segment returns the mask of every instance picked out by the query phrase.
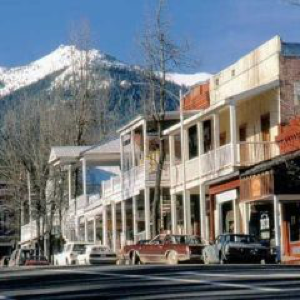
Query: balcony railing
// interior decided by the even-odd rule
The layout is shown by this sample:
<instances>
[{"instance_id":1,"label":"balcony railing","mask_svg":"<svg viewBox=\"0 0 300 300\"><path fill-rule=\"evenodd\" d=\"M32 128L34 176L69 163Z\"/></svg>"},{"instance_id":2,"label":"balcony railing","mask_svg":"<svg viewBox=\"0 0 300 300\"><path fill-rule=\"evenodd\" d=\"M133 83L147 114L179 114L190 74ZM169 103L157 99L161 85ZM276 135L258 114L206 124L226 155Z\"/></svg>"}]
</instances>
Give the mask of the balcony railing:
<instances>
[{"instance_id":1,"label":"balcony railing","mask_svg":"<svg viewBox=\"0 0 300 300\"><path fill-rule=\"evenodd\" d=\"M237 156L238 158L237 163L241 166L250 166L258 163L262 161L271 159L279 155L280 153L278 144L275 142L239 142L237 145Z\"/></svg>"},{"instance_id":2,"label":"balcony railing","mask_svg":"<svg viewBox=\"0 0 300 300\"><path fill-rule=\"evenodd\" d=\"M259 162L270 159L280 154L278 145L274 142L239 142L234 149L233 144L226 144L214 150L212 150L193 159L185 162L185 168L186 182L203 177L211 175L214 176L218 176L219 172L231 167L237 167L250 166ZM172 166L171 174L171 185L174 186L182 184L184 179L183 163ZM233 160L233 155L235 155L235 160Z\"/></svg>"}]
</instances>

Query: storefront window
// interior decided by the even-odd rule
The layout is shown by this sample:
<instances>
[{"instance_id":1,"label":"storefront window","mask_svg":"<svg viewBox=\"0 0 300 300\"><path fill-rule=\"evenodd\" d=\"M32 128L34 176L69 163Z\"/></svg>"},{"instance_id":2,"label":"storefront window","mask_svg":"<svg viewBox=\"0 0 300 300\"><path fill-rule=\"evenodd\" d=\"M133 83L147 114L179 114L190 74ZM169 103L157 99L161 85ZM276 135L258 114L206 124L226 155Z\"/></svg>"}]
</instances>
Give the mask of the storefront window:
<instances>
[{"instance_id":1,"label":"storefront window","mask_svg":"<svg viewBox=\"0 0 300 300\"><path fill-rule=\"evenodd\" d=\"M250 211L249 230L249 234L253 235L259 239L264 240L270 240L274 239L274 223L273 204L271 203L256 203L250 205Z\"/></svg>"},{"instance_id":2,"label":"storefront window","mask_svg":"<svg viewBox=\"0 0 300 300\"><path fill-rule=\"evenodd\" d=\"M286 210L288 217L289 226L290 236L290 240L291 242L295 242L300 240L300 218L299 214L300 210L300 204L298 203L291 203L287 205L286 206Z\"/></svg>"}]
</instances>

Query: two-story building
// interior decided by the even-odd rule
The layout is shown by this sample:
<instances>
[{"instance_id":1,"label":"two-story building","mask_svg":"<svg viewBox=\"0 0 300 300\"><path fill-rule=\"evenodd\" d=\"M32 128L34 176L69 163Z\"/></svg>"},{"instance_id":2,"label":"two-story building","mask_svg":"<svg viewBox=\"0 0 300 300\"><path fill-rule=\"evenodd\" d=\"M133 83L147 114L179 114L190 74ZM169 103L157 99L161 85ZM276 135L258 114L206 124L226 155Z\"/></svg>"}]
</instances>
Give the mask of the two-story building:
<instances>
[{"instance_id":1,"label":"two-story building","mask_svg":"<svg viewBox=\"0 0 300 300\"><path fill-rule=\"evenodd\" d=\"M214 239L217 235L225 232L242 233L252 233L276 246L283 256L297 256L298 252L295 228L300 228L298 220L300 213L296 208L300 199L296 188L288 192L280 188L280 172L287 172L287 168L275 167L280 155L291 151L282 151L283 147L278 140L285 140L282 127L298 112L300 97L300 44L284 43L279 37L275 36L208 80L193 87L182 99L182 112L167 112L164 124L164 139L167 155L162 173L160 211L160 228L174 233L199 234L205 240ZM155 122L151 116L139 116L118 130L119 138L104 144L91 147L53 147L49 162L54 167L59 167L68 172L68 208L65 214L63 233L67 240L83 240L103 243L117 250L124 245L152 237L152 225L154 221L151 214L159 152ZM79 188L74 182L72 169L81 174L82 179ZM293 241L287 239L292 231Z\"/></svg>"},{"instance_id":2,"label":"two-story building","mask_svg":"<svg viewBox=\"0 0 300 300\"><path fill-rule=\"evenodd\" d=\"M261 162L272 160L281 154L275 138L279 135L281 126L296 112L299 106L299 79L300 69L299 44L284 43L276 36L211 78L207 83L198 85L193 92L185 98L183 106L189 109L194 105L201 108L199 113L185 120L183 126L176 124L164 132L169 139L170 146L172 226L173 232L180 232L183 223L185 233L200 233L204 239L214 239L217 235L225 232L240 233L253 233L262 239L270 240L278 249L282 248L280 240L281 232L280 198L271 192L272 182L270 176L264 173L257 181L250 177L246 183L243 171ZM177 206L181 206L184 202L183 222L179 219ZM268 189L268 194L262 193L263 189Z\"/></svg>"}]
</instances>

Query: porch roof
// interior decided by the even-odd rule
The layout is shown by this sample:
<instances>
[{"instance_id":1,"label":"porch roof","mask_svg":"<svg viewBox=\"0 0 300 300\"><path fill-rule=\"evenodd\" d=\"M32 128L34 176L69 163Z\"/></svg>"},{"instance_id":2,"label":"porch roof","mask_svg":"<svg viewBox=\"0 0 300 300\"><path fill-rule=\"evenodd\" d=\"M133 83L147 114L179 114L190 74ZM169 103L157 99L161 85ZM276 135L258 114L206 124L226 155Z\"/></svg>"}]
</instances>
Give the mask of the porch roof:
<instances>
[{"instance_id":1,"label":"porch roof","mask_svg":"<svg viewBox=\"0 0 300 300\"><path fill-rule=\"evenodd\" d=\"M121 150L120 149L120 138L115 138L107 142L93 146L88 149L81 151L80 156L85 158L87 162L93 163L96 164L98 163L112 165L119 165L120 163Z\"/></svg>"},{"instance_id":2,"label":"porch roof","mask_svg":"<svg viewBox=\"0 0 300 300\"><path fill-rule=\"evenodd\" d=\"M81 152L90 148L92 146L55 146L51 148L51 150L50 155L48 163L51 164L55 165L60 164L71 164L77 161L79 157Z\"/></svg>"},{"instance_id":3,"label":"porch roof","mask_svg":"<svg viewBox=\"0 0 300 300\"><path fill-rule=\"evenodd\" d=\"M146 122L155 120L152 114L148 114L150 115L139 115L131 121L126 124L122 127L117 130L118 133L121 133L130 129L135 128L137 124L142 124L143 121ZM168 120L178 120L179 122L180 116L180 111L178 110L176 111L167 111L166 110L164 119L167 121ZM184 111L183 114L189 117L199 113L199 110L190 110L188 111Z\"/></svg>"}]
</instances>

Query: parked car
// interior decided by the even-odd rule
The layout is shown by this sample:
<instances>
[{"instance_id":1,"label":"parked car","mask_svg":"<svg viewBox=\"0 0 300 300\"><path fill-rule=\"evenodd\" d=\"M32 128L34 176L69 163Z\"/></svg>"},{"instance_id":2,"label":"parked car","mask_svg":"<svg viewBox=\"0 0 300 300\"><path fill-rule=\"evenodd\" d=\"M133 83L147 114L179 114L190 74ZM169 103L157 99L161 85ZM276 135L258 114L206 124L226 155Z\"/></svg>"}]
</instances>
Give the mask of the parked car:
<instances>
[{"instance_id":1,"label":"parked car","mask_svg":"<svg viewBox=\"0 0 300 300\"><path fill-rule=\"evenodd\" d=\"M45 256L31 256L25 261L25 265L28 266L42 266L49 265L49 261L47 260Z\"/></svg>"},{"instance_id":2,"label":"parked car","mask_svg":"<svg viewBox=\"0 0 300 300\"><path fill-rule=\"evenodd\" d=\"M12 266L21 266L25 265L26 260L34 253L34 250L32 249L24 249L20 248L22 249L17 249L13 251L10 257L9 264L7 264L11 267Z\"/></svg>"},{"instance_id":3,"label":"parked car","mask_svg":"<svg viewBox=\"0 0 300 300\"><path fill-rule=\"evenodd\" d=\"M54 255L54 265L72 265L76 264L77 256L85 251L85 247L88 245L91 245L91 243L83 242L69 242L71 243L66 243L62 252Z\"/></svg>"},{"instance_id":4,"label":"parked car","mask_svg":"<svg viewBox=\"0 0 300 300\"><path fill-rule=\"evenodd\" d=\"M10 258L9 256L3 256L0 261L0 267L3 267L8 266Z\"/></svg>"},{"instance_id":5,"label":"parked car","mask_svg":"<svg viewBox=\"0 0 300 300\"><path fill-rule=\"evenodd\" d=\"M80 265L100 264L107 263L116 263L117 258L116 254L111 251L109 247L105 246L97 245L86 245L83 253L78 255L77 258L76 263Z\"/></svg>"},{"instance_id":6,"label":"parked car","mask_svg":"<svg viewBox=\"0 0 300 300\"><path fill-rule=\"evenodd\" d=\"M214 244L206 246L203 251L203 255L204 263L209 264L216 263L220 263L220 264L232 262L251 263L265 263L268 257L269 253L269 248L261 244L255 237L251 235L239 234L221 234L216 240Z\"/></svg>"},{"instance_id":7,"label":"parked car","mask_svg":"<svg viewBox=\"0 0 300 300\"><path fill-rule=\"evenodd\" d=\"M157 236L148 243L138 243L135 245L125 246L122 251L120 259L121 260L129 261L131 264L146 263L160 263L177 264L180 262L189 262L191 261L202 262L203 258L202 255L202 251L206 244L198 236L190 235L178 235L162 234Z\"/></svg>"}]
</instances>

